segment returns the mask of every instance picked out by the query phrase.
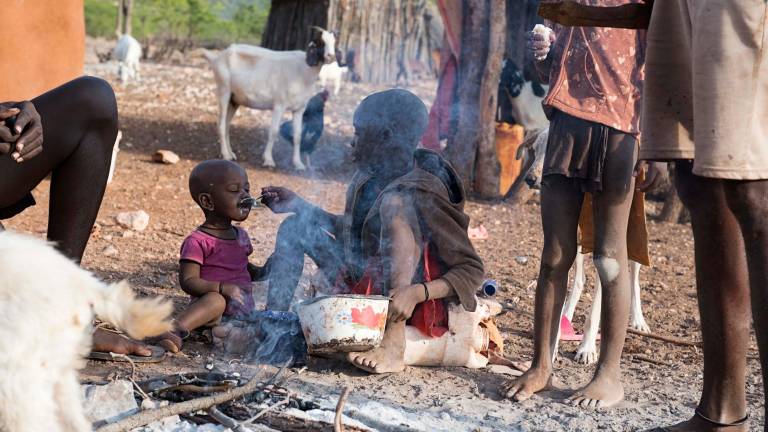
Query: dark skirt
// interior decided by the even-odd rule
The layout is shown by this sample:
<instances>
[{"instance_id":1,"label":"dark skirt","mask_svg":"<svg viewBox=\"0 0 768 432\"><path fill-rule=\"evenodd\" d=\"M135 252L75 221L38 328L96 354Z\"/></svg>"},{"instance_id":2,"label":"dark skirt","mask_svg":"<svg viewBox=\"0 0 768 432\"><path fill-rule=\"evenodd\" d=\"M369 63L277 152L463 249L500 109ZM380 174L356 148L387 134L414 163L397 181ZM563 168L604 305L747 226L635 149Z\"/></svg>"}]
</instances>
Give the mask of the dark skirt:
<instances>
[{"instance_id":1,"label":"dark skirt","mask_svg":"<svg viewBox=\"0 0 768 432\"><path fill-rule=\"evenodd\" d=\"M560 111L555 111L551 120L546 151L542 173L542 177L555 174L578 180L581 185L582 192L600 192L602 188L603 171L605 159L610 142L618 142L631 135L613 128L594 122L578 118Z\"/></svg>"},{"instance_id":2,"label":"dark skirt","mask_svg":"<svg viewBox=\"0 0 768 432\"><path fill-rule=\"evenodd\" d=\"M20 213L27 208L36 204L36 203L31 193L29 193L22 198L22 199L15 203L7 207L0 208L0 220L9 219L14 216Z\"/></svg>"}]
</instances>

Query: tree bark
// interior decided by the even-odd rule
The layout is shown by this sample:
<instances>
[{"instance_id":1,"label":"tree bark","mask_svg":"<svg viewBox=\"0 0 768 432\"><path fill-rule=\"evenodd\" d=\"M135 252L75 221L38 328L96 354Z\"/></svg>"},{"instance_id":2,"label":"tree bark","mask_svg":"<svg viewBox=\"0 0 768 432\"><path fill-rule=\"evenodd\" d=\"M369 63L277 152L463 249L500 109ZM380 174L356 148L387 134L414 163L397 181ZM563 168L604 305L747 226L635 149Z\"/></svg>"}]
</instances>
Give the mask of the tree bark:
<instances>
[{"instance_id":1,"label":"tree bark","mask_svg":"<svg viewBox=\"0 0 768 432\"><path fill-rule=\"evenodd\" d=\"M272 0L268 19L261 42L263 47L275 50L306 50L307 46L312 39L315 31L310 26L317 26L323 28L327 28L329 0Z\"/></svg>"},{"instance_id":2,"label":"tree bark","mask_svg":"<svg viewBox=\"0 0 768 432\"><path fill-rule=\"evenodd\" d=\"M463 0L463 7L461 48L458 75L459 84L457 93L458 111L457 127L454 135L449 138L446 150L446 155L461 177L466 191L470 191L473 183L473 172L479 138L479 130L478 126L480 119L478 104L485 62L487 57L487 46L488 32L486 6L490 0Z\"/></svg>"},{"instance_id":3,"label":"tree bark","mask_svg":"<svg viewBox=\"0 0 768 432\"><path fill-rule=\"evenodd\" d=\"M505 47L505 29L506 25L505 0L490 0L488 7L489 31L487 58L481 84L479 104L480 108L479 138L474 170L474 190L480 198L488 199L497 198L499 194L500 166L496 148L496 138L495 121L497 104L498 90L502 59Z\"/></svg>"},{"instance_id":4,"label":"tree bark","mask_svg":"<svg viewBox=\"0 0 768 432\"><path fill-rule=\"evenodd\" d=\"M123 4L124 16L124 25L123 34L132 35L132 28L133 6L133 0L122 0Z\"/></svg>"},{"instance_id":5,"label":"tree bark","mask_svg":"<svg viewBox=\"0 0 768 432\"><path fill-rule=\"evenodd\" d=\"M118 38L123 34L124 8L124 0L117 0L116 28L115 33Z\"/></svg>"}]
</instances>

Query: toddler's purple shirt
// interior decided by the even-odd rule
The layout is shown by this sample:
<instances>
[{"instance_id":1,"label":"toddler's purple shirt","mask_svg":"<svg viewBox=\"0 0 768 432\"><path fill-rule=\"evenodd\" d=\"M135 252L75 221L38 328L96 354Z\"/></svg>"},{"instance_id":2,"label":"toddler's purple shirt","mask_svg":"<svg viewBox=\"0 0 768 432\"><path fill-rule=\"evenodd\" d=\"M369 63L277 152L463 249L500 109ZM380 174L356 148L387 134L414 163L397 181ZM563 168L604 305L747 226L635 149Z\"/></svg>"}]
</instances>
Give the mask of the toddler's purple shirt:
<instances>
[{"instance_id":1,"label":"toddler's purple shirt","mask_svg":"<svg viewBox=\"0 0 768 432\"><path fill-rule=\"evenodd\" d=\"M243 229L236 226L237 234L236 239L230 240L220 239L198 229L192 232L182 243L180 255L180 260L187 260L200 264L200 276L203 280L215 282L234 283L242 289L245 299L245 305L239 305L228 300L224 314L228 316L233 316L250 313L255 307L252 294L251 279L247 268L249 255L254 251L247 232Z\"/></svg>"}]
</instances>

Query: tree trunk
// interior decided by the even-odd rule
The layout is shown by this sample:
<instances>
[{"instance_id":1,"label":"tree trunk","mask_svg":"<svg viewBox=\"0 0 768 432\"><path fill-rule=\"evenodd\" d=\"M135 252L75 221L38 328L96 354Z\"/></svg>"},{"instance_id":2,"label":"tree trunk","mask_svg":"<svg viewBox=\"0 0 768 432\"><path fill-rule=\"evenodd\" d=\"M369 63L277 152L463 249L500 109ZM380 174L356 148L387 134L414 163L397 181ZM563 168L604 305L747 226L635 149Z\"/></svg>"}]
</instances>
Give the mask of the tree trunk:
<instances>
[{"instance_id":1,"label":"tree trunk","mask_svg":"<svg viewBox=\"0 0 768 432\"><path fill-rule=\"evenodd\" d=\"M124 27L123 34L132 35L132 24L133 0L122 0L123 4L124 22Z\"/></svg>"},{"instance_id":2,"label":"tree trunk","mask_svg":"<svg viewBox=\"0 0 768 432\"><path fill-rule=\"evenodd\" d=\"M499 81L504 48L506 19L505 10L505 0L490 0L488 12L489 27L488 50L481 86L479 103L480 107L480 114L478 150L474 168L474 190L481 198L490 199L499 197L500 165L496 150L495 125Z\"/></svg>"},{"instance_id":3,"label":"tree trunk","mask_svg":"<svg viewBox=\"0 0 768 432\"><path fill-rule=\"evenodd\" d=\"M457 91L458 111L457 129L454 135L449 138L446 154L462 179L466 190L471 192L473 183L473 173L480 134L480 109L479 104L481 93L482 79L488 52L487 45L489 33L488 16L490 0L463 0L462 28L461 47L458 75L459 86Z\"/></svg>"},{"instance_id":4,"label":"tree trunk","mask_svg":"<svg viewBox=\"0 0 768 432\"><path fill-rule=\"evenodd\" d=\"M261 42L263 47L275 50L306 50L307 46L312 39L315 30L310 27L317 26L323 28L327 28L329 0L272 0L268 19Z\"/></svg>"},{"instance_id":5,"label":"tree trunk","mask_svg":"<svg viewBox=\"0 0 768 432\"><path fill-rule=\"evenodd\" d=\"M117 0L116 28L115 33L118 38L123 34L124 27L123 29L124 13L124 0Z\"/></svg>"}]
</instances>

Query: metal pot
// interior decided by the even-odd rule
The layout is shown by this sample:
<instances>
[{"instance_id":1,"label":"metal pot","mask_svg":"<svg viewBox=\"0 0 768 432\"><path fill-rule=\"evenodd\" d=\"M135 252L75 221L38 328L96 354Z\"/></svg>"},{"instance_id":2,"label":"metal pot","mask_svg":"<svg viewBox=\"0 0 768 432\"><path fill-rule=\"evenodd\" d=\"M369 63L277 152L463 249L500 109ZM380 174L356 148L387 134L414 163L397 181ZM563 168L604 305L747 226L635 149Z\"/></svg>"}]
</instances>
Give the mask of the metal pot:
<instances>
[{"instance_id":1,"label":"metal pot","mask_svg":"<svg viewBox=\"0 0 768 432\"><path fill-rule=\"evenodd\" d=\"M303 332L307 343L309 353L324 353L365 351L375 348L381 343L386 325L389 301L388 297L378 296L346 295L333 295L319 297L294 305L294 310L298 314Z\"/></svg>"}]
</instances>

